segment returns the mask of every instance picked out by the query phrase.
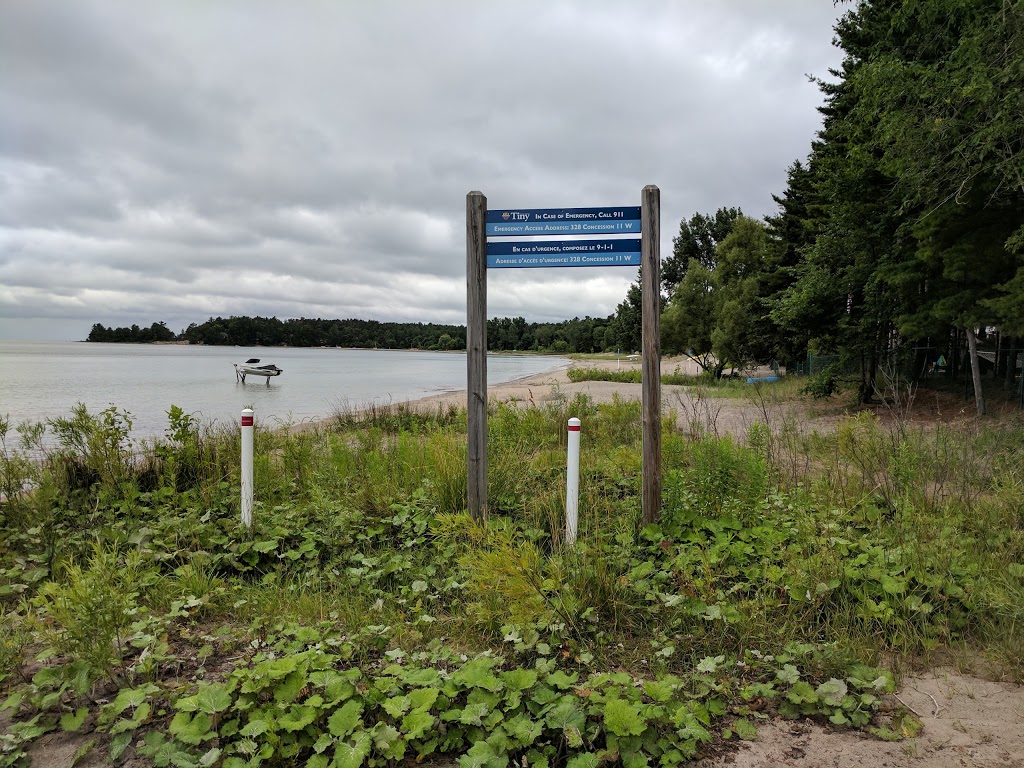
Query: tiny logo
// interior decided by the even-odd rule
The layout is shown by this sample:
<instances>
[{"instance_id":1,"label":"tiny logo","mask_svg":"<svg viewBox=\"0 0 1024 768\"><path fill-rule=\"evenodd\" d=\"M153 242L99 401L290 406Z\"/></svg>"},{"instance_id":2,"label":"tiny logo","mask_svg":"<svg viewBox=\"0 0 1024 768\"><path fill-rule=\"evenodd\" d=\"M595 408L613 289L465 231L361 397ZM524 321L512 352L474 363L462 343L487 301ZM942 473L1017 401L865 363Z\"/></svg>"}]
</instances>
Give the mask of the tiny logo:
<instances>
[{"instance_id":1,"label":"tiny logo","mask_svg":"<svg viewBox=\"0 0 1024 768\"><path fill-rule=\"evenodd\" d=\"M503 220L507 220L506 221L510 218L510 213L508 212L504 212L502 215Z\"/></svg>"}]
</instances>

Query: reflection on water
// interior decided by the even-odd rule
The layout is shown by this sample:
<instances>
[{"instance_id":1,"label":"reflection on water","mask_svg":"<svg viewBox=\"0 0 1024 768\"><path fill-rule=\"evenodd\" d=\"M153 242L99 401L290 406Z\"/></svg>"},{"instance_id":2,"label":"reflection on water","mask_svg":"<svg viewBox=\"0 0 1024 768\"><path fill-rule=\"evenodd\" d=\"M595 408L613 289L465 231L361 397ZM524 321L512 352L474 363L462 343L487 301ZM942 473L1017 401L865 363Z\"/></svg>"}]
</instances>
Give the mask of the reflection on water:
<instances>
[{"instance_id":1,"label":"reflection on water","mask_svg":"<svg viewBox=\"0 0 1024 768\"><path fill-rule=\"evenodd\" d=\"M0 415L7 414L14 423L66 415L75 403L84 402L93 414L112 404L131 413L135 438L162 434L167 426L166 413L172 404L208 423L222 424L236 422L241 408L252 407L263 423L289 423L329 416L335 409L360 407L373 402L399 402L466 387L466 358L464 353L375 350L219 347L43 342L0 342ZM566 358L491 355L488 361L488 382L493 384L566 366ZM245 383L237 382L232 364L250 358L278 365L285 373L270 379L249 377Z\"/></svg>"}]
</instances>

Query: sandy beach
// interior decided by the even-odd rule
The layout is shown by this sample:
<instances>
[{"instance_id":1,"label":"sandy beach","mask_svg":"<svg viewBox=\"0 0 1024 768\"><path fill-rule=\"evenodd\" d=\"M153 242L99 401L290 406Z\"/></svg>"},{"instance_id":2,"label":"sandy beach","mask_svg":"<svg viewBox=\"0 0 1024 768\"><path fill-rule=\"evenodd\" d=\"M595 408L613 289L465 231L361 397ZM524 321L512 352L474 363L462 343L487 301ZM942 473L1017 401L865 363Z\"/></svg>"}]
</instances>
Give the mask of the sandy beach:
<instances>
[{"instance_id":1,"label":"sandy beach","mask_svg":"<svg viewBox=\"0 0 1024 768\"><path fill-rule=\"evenodd\" d=\"M584 393L597 403L611 403L615 394L624 400L639 400L641 396L641 384L595 381L571 382L568 376L568 370L573 367L628 371L633 370L639 371L641 367L639 360L631 361L624 357L620 361L601 359L583 359L574 361L565 368L512 381L488 386L488 400L494 402L532 403L538 405L561 399L572 399L577 393ZM431 407L466 404L466 389L461 389L423 398L413 402ZM661 365L662 374L677 372L698 376L700 367L687 357L663 358ZM683 389L678 387L663 387L663 389Z\"/></svg>"},{"instance_id":2,"label":"sandy beach","mask_svg":"<svg viewBox=\"0 0 1024 768\"><path fill-rule=\"evenodd\" d=\"M571 400L578 394L584 394L597 404L611 403L616 396L623 401L642 400L642 384L601 381L571 382L567 374L570 368L599 368L609 370L641 370L641 361L624 358L618 360L586 358L575 360L565 368L512 381L488 386L488 403L506 402L524 406L542 406L549 403ZM750 398L717 399L688 386L663 384L661 388L662 410L667 415L674 413L680 429L702 434L744 436L753 422L764 421L763 403L756 402L756 393L752 387ZM467 390L461 389L430 396L409 403L410 407L429 410L452 405L462 407L466 406ZM701 373L700 367L687 356L663 357L661 364L662 375L679 373L696 376ZM777 412L781 406L774 404L770 409Z\"/></svg>"}]
</instances>

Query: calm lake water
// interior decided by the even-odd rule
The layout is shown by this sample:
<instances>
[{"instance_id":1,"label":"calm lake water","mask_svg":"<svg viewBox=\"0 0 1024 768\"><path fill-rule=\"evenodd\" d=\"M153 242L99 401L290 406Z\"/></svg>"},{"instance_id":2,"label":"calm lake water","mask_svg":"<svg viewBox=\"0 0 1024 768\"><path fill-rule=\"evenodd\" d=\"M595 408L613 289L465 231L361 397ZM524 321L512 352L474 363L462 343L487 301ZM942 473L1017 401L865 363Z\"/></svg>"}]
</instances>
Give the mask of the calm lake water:
<instances>
[{"instance_id":1,"label":"calm lake water","mask_svg":"<svg viewBox=\"0 0 1024 768\"><path fill-rule=\"evenodd\" d=\"M173 403L207 423L236 423L241 409L250 405L264 424L295 422L328 416L339 407L358 407L372 403L401 402L466 387L466 357L464 353L376 350L237 347L0 341L0 415L8 414L13 423L65 415L76 402L84 402L93 414L112 404L132 414L134 438L162 435L167 427L167 411ZM488 355L488 383L495 384L564 367L570 361L556 357ZM269 381L251 376L239 384L231 364L254 357L279 366L285 372Z\"/></svg>"}]
</instances>

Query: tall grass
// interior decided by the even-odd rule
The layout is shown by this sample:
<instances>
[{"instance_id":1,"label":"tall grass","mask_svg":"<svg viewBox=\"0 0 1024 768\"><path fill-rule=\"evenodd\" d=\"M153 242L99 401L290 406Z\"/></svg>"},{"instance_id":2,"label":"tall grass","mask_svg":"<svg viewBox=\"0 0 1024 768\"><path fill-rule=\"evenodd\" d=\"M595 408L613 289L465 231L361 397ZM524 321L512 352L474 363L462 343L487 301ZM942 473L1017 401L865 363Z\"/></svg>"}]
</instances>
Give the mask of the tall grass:
<instances>
[{"instance_id":1,"label":"tall grass","mask_svg":"<svg viewBox=\"0 0 1024 768\"><path fill-rule=\"evenodd\" d=\"M218 595L205 603L206 621L334 623L341 627L385 626L408 647L422 646L441 637L466 649L500 648L506 635L532 631L558 647L636 669L655 662L670 671L709 655L777 650L792 641L827 644L838 656L874 660L881 652L912 658L973 648L1020 676L1024 670L1020 632L1024 590L1023 431L1014 425L930 426L860 414L823 433L811 433L774 409L767 393L746 435L720 434L707 407L664 422L664 505L658 525L640 525L640 405L620 400L597 406L586 397L558 398L542 406L494 402L489 413L489 521L475 522L465 516L466 468L465 412L451 408L421 411L406 405L374 406L364 412L340 411L325 424L256 432L256 526L250 534L238 524L238 436L205 430L177 413L166 437L141 452L126 449L130 426L113 415L77 413L73 422L55 424L61 448L32 461L13 440L0 441L1 521L7 547L0 555L7 638L21 637L27 597L38 594L37 619L54 628L67 621L87 573L79 567L97 552L133 552L139 567ZM565 421L572 415L583 419L579 543L570 549L563 540ZM150 593L161 579L149 579L131 599L150 606L168 602Z\"/></svg>"},{"instance_id":2,"label":"tall grass","mask_svg":"<svg viewBox=\"0 0 1024 768\"><path fill-rule=\"evenodd\" d=\"M711 374L690 375L682 373L677 368L674 372L661 375L661 384L674 385L698 388L711 393L718 398L737 398L746 399L754 395L765 397L773 400L784 399L790 400L799 398L804 388L805 380L793 376L783 377L775 381L756 381L749 384L744 376L716 378ZM638 369L612 370L603 368L573 367L566 372L571 382L598 381L639 384L642 380L642 372Z\"/></svg>"}]
</instances>

